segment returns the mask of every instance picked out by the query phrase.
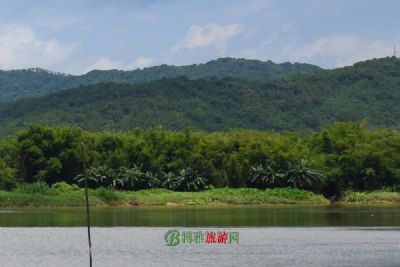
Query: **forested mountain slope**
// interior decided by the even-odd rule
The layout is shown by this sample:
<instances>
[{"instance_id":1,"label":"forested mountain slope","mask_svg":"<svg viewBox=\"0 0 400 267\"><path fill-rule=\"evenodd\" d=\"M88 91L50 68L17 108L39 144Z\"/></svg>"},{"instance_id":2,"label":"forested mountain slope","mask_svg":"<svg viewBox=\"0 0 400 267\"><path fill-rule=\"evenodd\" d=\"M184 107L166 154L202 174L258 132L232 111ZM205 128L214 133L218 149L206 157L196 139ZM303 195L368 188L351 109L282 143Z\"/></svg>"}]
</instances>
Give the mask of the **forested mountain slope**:
<instances>
[{"instance_id":1,"label":"forested mountain slope","mask_svg":"<svg viewBox=\"0 0 400 267\"><path fill-rule=\"evenodd\" d=\"M0 135L8 134L31 123L41 123L49 125L58 125L62 124L77 125L90 130L127 130L137 127L154 127L161 126L171 129L182 129L186 128L216 131L238 128L251 128L281 131L290 130L297 130L301 131L317 129L323 125L337 121L357 121L366 120L367 125L400 128L400 60L395 58L384 58L357 63L353 66L332 70L326 70L315 73L301 74L263 81L248 81L234 78L190 80L184 77L172 78L137 84L119 83L102 83L94 85L82 86L42 97L22 99L14 103L3 105L0 109Z\"/></svg>"},{"instance_id":2,"label":"forested mountain slope","mask_svg":"<svg viewBox=\"0 0 400 267\"><path fill-rule=\"evenodd\" d=\"M204 64L198 64L186 66L176 66L164 65L129 71L115 70L108 70L104 71L96 70L91 71L83 75L76 76L59 73L54 73L41 69L36 68L32 69L5 71L0 71L0 102L9 102L23 97L43 95L49 93L59 91L63 89L103 82L121 82L134 83L151 81L163 78L170 78L180 76L185 76L190 79L207 78L215 77L219 78L230 77L234 77L249 80L280 77L293 74L320 71L319 67L310 64L288 63L276 64L270 61L262 62L264 61L242 59L226 58L211 61Z\"/></svg>"}]
</instances>

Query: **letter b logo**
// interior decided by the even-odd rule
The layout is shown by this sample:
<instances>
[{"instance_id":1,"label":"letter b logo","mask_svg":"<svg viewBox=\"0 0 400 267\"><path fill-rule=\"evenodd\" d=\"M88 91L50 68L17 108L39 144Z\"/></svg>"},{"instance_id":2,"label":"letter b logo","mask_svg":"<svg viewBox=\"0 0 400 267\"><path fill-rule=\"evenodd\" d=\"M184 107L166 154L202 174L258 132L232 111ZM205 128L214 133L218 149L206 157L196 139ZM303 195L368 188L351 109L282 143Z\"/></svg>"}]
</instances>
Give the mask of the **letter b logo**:
<instances>
[{"instance_id":1,"label":"letter b logo","mask_svg":"<svg viewBox=\"0 0 400 267\"><path fill-rule=\"evenodd\" d=\"M179 245L180 241L179 236L180 238L180 232L177 230L170 230L165 234L164 239L166 243L166 246L175 246Z\"/></svg>"}]
</instances>

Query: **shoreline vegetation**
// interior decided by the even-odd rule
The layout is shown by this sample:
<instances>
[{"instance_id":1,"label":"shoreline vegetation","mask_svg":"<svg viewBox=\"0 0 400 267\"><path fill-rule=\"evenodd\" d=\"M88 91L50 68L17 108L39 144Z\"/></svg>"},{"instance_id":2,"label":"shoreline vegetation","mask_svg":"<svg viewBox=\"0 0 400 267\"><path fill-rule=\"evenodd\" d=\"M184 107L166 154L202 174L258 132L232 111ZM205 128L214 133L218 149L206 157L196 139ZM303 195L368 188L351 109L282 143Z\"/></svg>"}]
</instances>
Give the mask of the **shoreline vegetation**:
<instances>
[{"instance_id":1,"label":"shoreline vegetation","mask_svg":"<svg viewBox=\"0 0 400 267\"><path fill-rule=\"evenodd\" d=\"M360 205L377 204L381 205L392 204L400 204L400 193L396 192L375 191L371 192L348 192L342 200L333 202L321 195L309 191L292 188L277 188L264 190L249 188L228 188L210 189L198 192L179 192L166 189L148 189L136 191L125 191L103 188L89 189L89 201L91 206L127 206L195 206L218 205L293 205ZM49 187L47 191L27 192L23 190L7 191L0 191L0 207L75 207L84 206L84 198L83 189L79 188L75 188L72 190L64 191Z\"/></svg>"},{"instance_id":2,"label":"shoreline vegetation","mask_svg":"<svg viewBox=\"0 0 400 267\"><path fill-rule=\"evenodd\" d=\"M0 206L79 206L84 204L83 183L87 178L91 205L101 206L114 205L126 206L145 205L291 204L370 203L400 203L400 163L400 132L390 129L369 129L365 123L337 123L315 132L309 133L275 133L252 130L236 130L214 133L186 131L175 132L159 128L116 133L106 132L89 132L73 127L51 128L37 125L29 127L12 137L0 140Z\"/></svg>"}]
</instances>

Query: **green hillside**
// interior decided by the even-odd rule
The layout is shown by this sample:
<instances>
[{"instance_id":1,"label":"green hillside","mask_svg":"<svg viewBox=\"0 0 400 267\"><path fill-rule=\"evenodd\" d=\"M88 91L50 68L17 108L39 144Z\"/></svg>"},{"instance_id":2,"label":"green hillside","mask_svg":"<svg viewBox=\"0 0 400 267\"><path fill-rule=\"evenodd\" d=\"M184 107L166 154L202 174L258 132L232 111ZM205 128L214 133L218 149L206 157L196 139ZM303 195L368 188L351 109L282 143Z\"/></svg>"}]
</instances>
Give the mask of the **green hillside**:
<instances>
[{"instance_id":1,"label":"green hillside","mask_svg":"<svg viewBox=\"0 0 400 267\"><path fill-rule=\"evenodd\" d=\"M47 93L55 92L63 89L76 87L80 85L84 85L95 84L101 82L121 82L134 83L151 81L163 78L170 78L180 76L185 76L191 79L218 77L216 78L234 77L251 80L267 78L274 78L292 74L318 71L320 68L311 64L290 63L276 64L270 61L262 62L264 61L242 59L226 58L222 58L203 64L198 64L186 66L174 66L164 65L129 71L113 70L102 71L98 70L93 70L84 75L76 76L49 72L45 70L36 68L32 69L5 71L0 71L0 102L9 102L23 97L43 95Z\"/></svg>"},{"instance_id":2,"label":"green hillside","mask_svg":"<svg viewBox=\"0 0 400 267\"><path fill-rule=\"evenodd\" d=\"M400 60L395 58L383 58L358 63L354 66L308 74L301 74L263 81L248 81L232 78L191 80L184 77L165 79L139 84L117 83L102 83L94 85L83 86L38 98L23 99L11 104L3 105L0 109L0 134L5 135L32 123L43 123L49 125L57 125L64 124L77 125L89 130L127 130L137 127L154 127L161 126L176 130L187 128L214 131L226 130L232 128L246 128L263 129L279 131L292 130L304 131L317 129L324 125L337 121L357 121L366 120L368 125L395 128L400 128Z\"/></svg>"}]
</instances>

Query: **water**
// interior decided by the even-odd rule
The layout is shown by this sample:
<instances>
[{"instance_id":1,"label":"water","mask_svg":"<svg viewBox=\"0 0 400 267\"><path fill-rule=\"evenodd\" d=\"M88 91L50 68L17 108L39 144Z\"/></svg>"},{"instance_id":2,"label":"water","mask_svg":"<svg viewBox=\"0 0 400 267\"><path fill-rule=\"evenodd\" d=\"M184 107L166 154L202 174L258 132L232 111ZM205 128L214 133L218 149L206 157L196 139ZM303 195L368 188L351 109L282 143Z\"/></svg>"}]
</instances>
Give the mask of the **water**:
<instances>
[{"instance_id":1,"label":"water","mask_svg":"<svg viewBox=\"0 0 400 267\"><path fill-rule=\"evenodd\" d=\"M95 208L91 209L92 226L125 226L172 227L177 226L194 227L209 226L236 227L295 226L306 226L310 227L331 226L400 226L400 206L383 206L379 207L369 206L353 206L349 207L333 206L318 206L312 207L308 206L286 205L276 206L252 206L198 207L155 207ZM0 227L33 227L82 226L86 225L85 208L29 208L27 209L9 209L0 211Z\"/></svg>"},{"instance_id":2,"label":"water","mask_svg":"<svg viewBox=\"0 0 400 267\"><path fill-rule=\"evenodd\" d=\"M400 207L394 206L375 207L371 206L358 206L350 207L328 206L305 207L299 206L230 206L226 207L140 207L118 208L92 208L93 225L92 232L94 266L384 266L400 266ZM31 209L8 209L0 211L0 266L75 266L88 266L87 234L85 226L84 208L59 208ZM183 244L173 247L165 246L164 234L171 229L182 231L217 231L239 232L240 238L239 243L225 244Z\"/></svg>"},{"instance_id":3,"label":"water","mask_svg":"<svg viewBox=\"0 0 400 267\"><path fill-rule=\"evenodd\" d=\"M240 244L214 244L187 244L170 247L165 246L163 236L169 228L115 227L113 228L93 228L93 246L94 266L251 266L377 266L382 267L399 266L400 260L400 229L394 228L278 228L221 228L228 231L233 230L240 233ZM39 266L43 267L52 266L88 266L86 231L84 227L74 228L0 228L0 266ZM211 230L200 228L190 229L195 230Z\"/></svg>"}]
</instances>

